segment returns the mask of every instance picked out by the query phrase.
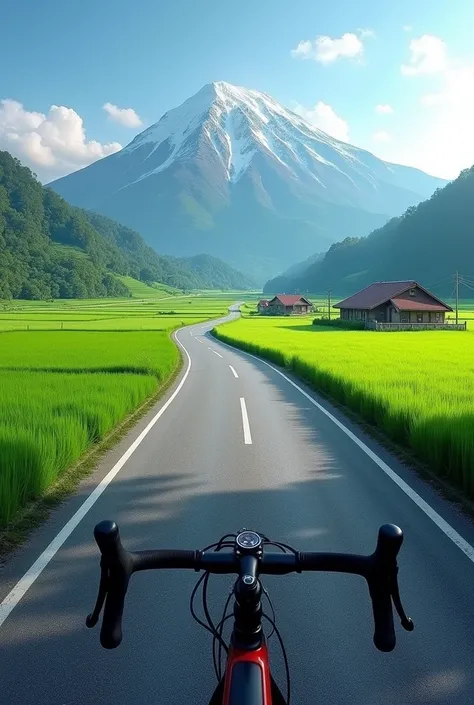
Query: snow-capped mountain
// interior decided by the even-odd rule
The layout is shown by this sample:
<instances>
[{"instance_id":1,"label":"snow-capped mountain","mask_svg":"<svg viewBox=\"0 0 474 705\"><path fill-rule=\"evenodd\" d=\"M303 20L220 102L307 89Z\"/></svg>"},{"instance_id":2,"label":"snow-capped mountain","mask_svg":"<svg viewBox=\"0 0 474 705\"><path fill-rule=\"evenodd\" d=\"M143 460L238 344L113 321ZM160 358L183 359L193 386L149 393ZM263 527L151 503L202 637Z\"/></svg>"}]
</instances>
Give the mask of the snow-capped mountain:
<instances>
[{"instance_id":1,"label":"snow-capped mountain","mask_svg":"<svg viewBox=\"0 0 474 705\"><path fill-rule=\"evenodd\" d=\"M50 186L72 203L108 215L136 229L161 252L176 255L191 255L201 252L208 252L262 277L267 277L348 235L360 236L383 224L387 219L426 198L446 183L415 169L386 163L368 152L339 141L320 131L264 93L219 82L207 85L180 106L167 112L159 121L141 133L121 151L54 182Z\"/></svg>"}]
</instances>

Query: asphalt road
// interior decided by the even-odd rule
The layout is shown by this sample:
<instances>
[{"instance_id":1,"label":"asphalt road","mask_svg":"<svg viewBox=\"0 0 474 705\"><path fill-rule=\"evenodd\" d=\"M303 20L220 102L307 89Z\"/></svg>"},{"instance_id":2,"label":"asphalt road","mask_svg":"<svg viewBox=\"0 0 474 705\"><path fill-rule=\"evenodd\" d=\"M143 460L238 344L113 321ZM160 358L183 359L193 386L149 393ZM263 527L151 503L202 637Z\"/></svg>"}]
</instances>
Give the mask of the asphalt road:
<instances>
[{"instance_id":1,"label":"asphalt road","mask_svg":"<svg viewBox=\"0 0 474 705\"><path fill-rule=\"evenodd\" d=\"M209 636L189 618L188 599L197 575L188 573L143 573L132 577L125 610L123 643L115 652L100 649L98 628L89 631L83 623L95 600L98 578L98 555L92 535L94 524L107 517L119 522L124 543L132 549L167 547L198 548L244 526L253 527L302 550L373 551L379 525L392 521L406 532L400 560L400 582L403 601L417 628L411 635L398 628L396 651L383 655L373 647L370 604L364 580L355 576L299 575L267 579L290 660L294 705L327 705L472 704L474 688L474 563L353 440L296 388L267 365L222 345L205 334L213 326L201 323L178 333L193 363L178 394L0 627L0 665L1 701L13 705L101 705L207 703L214 687ZM3 569L0 575L0 601L4 598L155 415L162 402L103 460L99 468ZM427 502L445 521L473 547L474 527L457 510L324 401L317 401L341 420ZM231 578L217 576L210 603L216 614L222 609ZM281 683L282 669L276 640L270 646L277 678ZM249 424L244 423L242 398Z\"/></svg>"}]
</instances>

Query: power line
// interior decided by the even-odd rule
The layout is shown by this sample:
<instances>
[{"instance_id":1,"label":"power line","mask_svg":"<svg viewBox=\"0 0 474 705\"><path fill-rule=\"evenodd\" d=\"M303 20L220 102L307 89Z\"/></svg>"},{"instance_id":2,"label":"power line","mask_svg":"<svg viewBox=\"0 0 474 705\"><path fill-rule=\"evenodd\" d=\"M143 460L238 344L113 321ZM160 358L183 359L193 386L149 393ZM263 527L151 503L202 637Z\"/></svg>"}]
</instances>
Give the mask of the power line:
<instances>
[{"instance_id":1,"label":"power line","mask_svg":"<svg viewBox=\"0 0 474 705\"><path fill-rule=\"evenodd\" d=\"M451 293L452 294L448 297L448 301L452 301L454 300L455 290L456 292L456 288L455 285Z\"/></svg>"},{"instance_id":2,"label":"power line","mask_svg":"<svg viewBox=\"0 0 474 705\"><path fill-rule=\"evenodd\" d=\"M449 275L445 277L444 278L433 284L431 284L426 287L427 289L431 289L439 287L442 284L448 281L452 281L452 275Z\"/></svg>"},{"instance_id":3,"label":"power line","mask_svg":"<svg viewBox=\"0 0 474 705\"><path fill-rule=\"evenodd\" d=\"M470 289L474 291L474 281L473 284L469 284L466 282L461 280L464 285L465 286Z\"/></svg>"}]
</instances>

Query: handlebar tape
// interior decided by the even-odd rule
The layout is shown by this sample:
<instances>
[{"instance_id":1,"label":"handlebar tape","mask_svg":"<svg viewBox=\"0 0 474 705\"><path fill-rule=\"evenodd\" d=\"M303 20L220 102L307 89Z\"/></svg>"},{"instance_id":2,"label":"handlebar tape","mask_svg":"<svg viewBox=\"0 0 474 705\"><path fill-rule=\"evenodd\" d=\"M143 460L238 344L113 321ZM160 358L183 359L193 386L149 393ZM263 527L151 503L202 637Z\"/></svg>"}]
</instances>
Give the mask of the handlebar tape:
<instances>
[{"instance_id":1,"label":"handlebar tape","mask_svg":"<svg viewBox=\"0 0 474 705\"><path fill-rule=\"evenodd\" d=\"M100 642L103 647L109 649L116 648L122 641L122 618L125 598L130 577L133 571L133 562L131 556L123 547L121 542L118 528L114 521L102 521L94 528L94 536L101 552L106 561L108 571L107 582L107 592L104 609L104 613L100 635Z\"/></svg>"},{"instance_id":2,"label":"handlebar tape","mask_svg":"<svg viewBox=\"0 0 474 705\"><path fill-rule=\"evenodd\" d=\"M383 652L390 652L395 648L396 640L393 617L392 603L389 585L375 585L370 579L369 584L369 590L372 602L372 606L374 619L374 633L373 640L377 649Z\"/></svg>"},{"instance_id":3,"label":"handlebar tape","mask_svg":"<svg viewBox=\"0 0 474 705\"><path fill-rule=\"evenodd\" d=\"M390 652L395 648L396 640L393 618L392 599L391 591L393 574L398 570L396 560L403 541L403 533L399 527L391 524L386 524L380 527L376 549L372 557L372 563L373 569L367 577L374 618L374 643L377 649L384 652Z\"/></svg>"},{"instance_id":4,"label":"handlebar tape","mask_svg":"<svg viewBox=\"0 0 474 705\"><path fill-rule=\"evenodd\" d=\"M145 551L139 555L127 552L122 545L118 528L114 521L103 521L94 528L94 536L102 554L106 560L108 571L107 588L102 625L100 635L100 643L104 648L111 649L118 647L122 640L122 620L125 598L130 578L134 571L147 569L151 567L170 568L196 568L198 561L199 552L195 551L171 550Z\"/></svg>"}]
</instances>

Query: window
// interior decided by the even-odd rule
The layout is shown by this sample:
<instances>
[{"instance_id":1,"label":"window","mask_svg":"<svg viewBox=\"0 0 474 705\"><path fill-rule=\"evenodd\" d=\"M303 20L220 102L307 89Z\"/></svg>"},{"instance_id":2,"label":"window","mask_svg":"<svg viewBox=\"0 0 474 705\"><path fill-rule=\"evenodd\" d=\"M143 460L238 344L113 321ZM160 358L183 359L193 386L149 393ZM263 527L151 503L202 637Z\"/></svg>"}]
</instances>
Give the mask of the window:
<instances>
[{"instance_id":1,"label":"window","mask_svg":"<svg viewBox=\"0 0 474 705\"><path fill-rule=\"evenodd\" d=\"M436 312L436 322L440 322L441 316L440 312Z\"/></svg>"},{"instance_id":2,"label":"window","mask_svg":"<svg viewBox=\"0 0 474 705\"><path fill-rule=\"evenodd\" d=\"M412 287L409 291L409 293L410 297L414 297L416 294L416 290L413 288Z\"/></svg>"},{"instance_id":3,"label":"window","mask_svg":"<svg viewBox=\"0 0 474 705\"><path fill-rule=\"evenodd\" d=\"M423 315L420 311L418 314L417 312L417 321L418 323L422 323L423 321Z\"/></svg>"}]
</instances>

